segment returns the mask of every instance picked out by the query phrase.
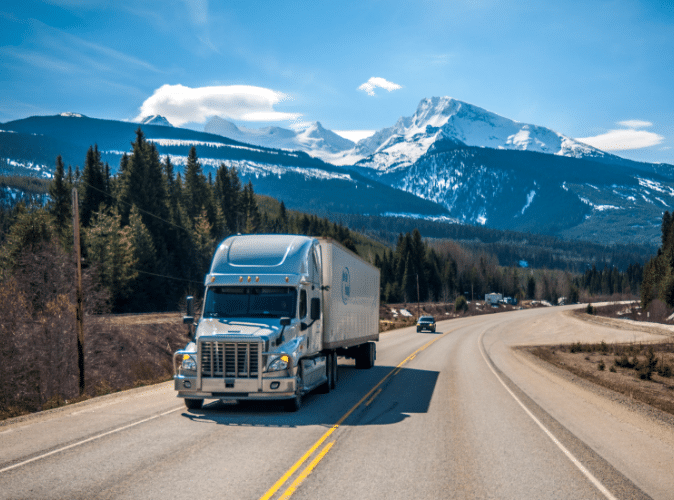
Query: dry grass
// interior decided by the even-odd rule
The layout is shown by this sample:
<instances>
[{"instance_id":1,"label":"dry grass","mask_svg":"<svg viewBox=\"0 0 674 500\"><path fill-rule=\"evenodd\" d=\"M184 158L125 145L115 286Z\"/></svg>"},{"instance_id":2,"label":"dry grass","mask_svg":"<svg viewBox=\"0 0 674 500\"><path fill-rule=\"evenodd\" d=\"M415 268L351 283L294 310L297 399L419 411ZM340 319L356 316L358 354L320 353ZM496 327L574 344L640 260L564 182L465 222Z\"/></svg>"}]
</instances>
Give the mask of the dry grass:
<instances>
[{"instance_id":1,"label":"dry grass","mask_svg":"<svg viewBox=\"0 0 674 500\"><path fill-rule=\"evenodd\" d=\"M655 344L634 343L624 344L587 344L577 343L569 345L537 346L524 348L540 358L577 376L674 415L674 342L669 341Z\"/></svg>"},{"instance_id":2,"label":"dry grass","mask_svg":"<svg viewBox=\"0 0 674 500\"><path fill-rule=\"evenodd\" d=\"M186 329L181 320L181 315L175 313L127 316L85 316L85 394L80 395L78 384L76 335L73 315L68 303L63 303L63 309L39 321L32 321L22 315L11 322L4 321L0 326L1 336L6 340L2 354L5 361L0 369L3 383L0 389L0 420L7 418L52 408L113 392L169 380L173 375L172 360L173 352L183 347L188 341Z\"/></svg>"}]
</instances>

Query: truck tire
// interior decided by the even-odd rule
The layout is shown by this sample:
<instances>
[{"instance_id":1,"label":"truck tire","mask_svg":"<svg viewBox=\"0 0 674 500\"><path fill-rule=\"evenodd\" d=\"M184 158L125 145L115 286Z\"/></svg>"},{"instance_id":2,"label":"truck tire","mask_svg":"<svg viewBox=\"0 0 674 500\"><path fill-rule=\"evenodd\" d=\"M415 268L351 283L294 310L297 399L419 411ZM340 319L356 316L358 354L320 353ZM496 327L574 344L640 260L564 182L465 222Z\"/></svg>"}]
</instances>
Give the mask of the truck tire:
<instances>
[{"instance_id":1,"label":"truck tire","mask_svg":"<svg viewBox=\"0 0 674 500\"><path fill-rule=\"evenodd\" d=\"M185 398L184 400L186 408L189 410L197 410L201 409L204 401L203 399L195 399Z\"/></svg>"},{"instance_id":2,"label":"truck tire","mask_svg":"<svg viewBox=\"0 0 674 500\"><path fill-rule=\"evenodd\" d=\"M327 380L319 389L319 393L325 394L329 393L334 387L333 374L333 369L332 365L334 361L333 360L333 354L334 353L330 352L326 354L326 376Z\"/></svg>"},{"instance_id":3,"label":"truck tire","mask_svg":"<svg viewBox=\"0 0 674 500\"><path fill-rule=\"evenodd\" d=\"M333 350L332 355L332 366L331 364L332 370L332 384L331 389L335 390L338 379L338 358L337 354Z\"/></svg>"},{"instance_id":4,"label":"truck tire","mask_svg":"<svg viewBox=\"0 0 674 500\"><path fill-rule=\"evenodd\" d=\"M298 389L294 398L284 401L284 407L287 412L297 412L301 408L302 402L302 395L298 387Z\"/></svg>"},{"instance_id":5,"label":"truck tire","mask_svg":"<svg viewBox=\"0 0 674 500\"><path fill-rule=\"evenodd\" d=\"M376 358L376 344L372 342L369 342L368 345L369 346L368 353L368 360L366 368L367 369L374 367Z\"/></svg>"},{"instance_id":6,"label":"truck tire","mask_svg":"<svg viewBox=\"0 0 674 500\"><path fill-rule=\"evenodd\" d=\"M369 369L373 367L375 362L376 352L376 348L374 343L370 342L363 344L359 347L358 352L356 359L356 369Z\"/></svg>"},{"instance_id":7,"label":"truck tire","mask_svg":"<svg viewBox=\"0 0 674 500\"><path fill-rule=\"evenodd\" d=\"M299 371L301 367L298 367L298 376L300 382L297 385L295 396L291 399L284 401L284 407L287 412L294 412L298 411L301 407L302 403L302 391L304 384L303 385L302 373L303 372Z\"/></svg>"}]
</instances>

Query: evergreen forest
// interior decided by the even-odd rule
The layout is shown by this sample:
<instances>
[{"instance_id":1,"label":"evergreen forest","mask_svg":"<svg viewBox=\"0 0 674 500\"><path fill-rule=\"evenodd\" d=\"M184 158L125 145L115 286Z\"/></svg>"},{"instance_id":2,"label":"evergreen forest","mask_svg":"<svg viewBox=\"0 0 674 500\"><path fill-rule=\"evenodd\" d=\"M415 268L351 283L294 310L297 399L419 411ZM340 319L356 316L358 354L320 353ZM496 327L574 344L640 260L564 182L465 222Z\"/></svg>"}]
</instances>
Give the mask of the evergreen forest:
<instances>
[{"instance_id":1,"label":"evergreen forest","mask_svg":"<svg viewBox=\"0 0 674 500\"><path fill-rule=\"evenodd\" d=\"M453 302L458 295L471 299L483 298L485 293L496 292L520 299L540 299L556 303L561 296L576 302L580 295L638 295L643 271L637 261L621 271L615 266L593 267L580 274L569 269L521 268L508 259L509 265L501 265L498 252L490 252L491 247L472 248L447 238L423 239L419 228L399 233L394 245L380 239L378 243L350 229L340 221L287 210L283 202L255 194L251 180L243 186L235 168L222 163L214 174L205 175L194 147L190 148L184 172L177 172L168 156L161 158L155 145L138 129L130 153L124 154L114 176L95 145L88 148L82 168L67 166L58 156L53 179L48 185L48 202L41 204L38 199L23 199L18 203L0 205L0 262L3 286L11 287L37 313L56 300L72 301L74 277L72 189L78 192L85 289L85 307L88 314L174 311L180 309L187 295L199 295L215 248L227 235L239 233L293 233L334 238L381 269L381 301L387 303L426 301ZM39 192L45 181L27 181L24 189Z\"/></svg>"}]
</instances>

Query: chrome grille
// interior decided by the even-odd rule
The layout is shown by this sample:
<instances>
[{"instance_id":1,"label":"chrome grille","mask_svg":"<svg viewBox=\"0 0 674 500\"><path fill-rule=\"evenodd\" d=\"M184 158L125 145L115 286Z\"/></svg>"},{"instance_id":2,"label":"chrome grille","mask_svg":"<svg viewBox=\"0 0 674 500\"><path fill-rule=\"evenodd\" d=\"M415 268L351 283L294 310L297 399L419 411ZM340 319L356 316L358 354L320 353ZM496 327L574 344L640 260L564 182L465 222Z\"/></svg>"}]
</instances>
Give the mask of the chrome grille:
<instances>
[{"instance_id":1,"label":"chrome grille","mask_svg":"<svg viewBox=\"0 0 674 500\"><path fill-rule=\"evenodd\" d=\"M201 373L203 377L224 377L247 378L254 378L258 377L260 344L248 342L226 342L208 341L200 343L201 349Z\"/></svg>"}]
</instances>

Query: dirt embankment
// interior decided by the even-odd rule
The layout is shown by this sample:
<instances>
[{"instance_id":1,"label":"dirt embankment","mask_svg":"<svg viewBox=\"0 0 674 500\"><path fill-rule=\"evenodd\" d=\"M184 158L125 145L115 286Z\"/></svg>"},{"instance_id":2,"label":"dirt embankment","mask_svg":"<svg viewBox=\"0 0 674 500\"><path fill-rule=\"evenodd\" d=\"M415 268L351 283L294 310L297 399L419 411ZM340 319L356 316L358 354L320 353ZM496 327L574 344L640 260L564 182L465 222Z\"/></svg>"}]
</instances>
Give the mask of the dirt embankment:
<instances>
[{"instance_id":1,"label":"dirt embankment","mask_svg":"<svg viewBox=\"0 0 674 500\"><path fill-rule=\"evenodd\" d=\"M2 369L3 385L0 389L0 420L25 414L57 407L70 403L113 392L169 380L173 374L172 358L175 351L184 347L188 343L187 328L182 322L182 315L178 313L157 314L86 316L84 321L85 331L84 346L85 394L79 395L79 375L76 336L74 326L70 321L48 339L43 331L52 332L42 324L18 326L15 334L22 342L17 342Z\"/></svg>"}]
</instances>

